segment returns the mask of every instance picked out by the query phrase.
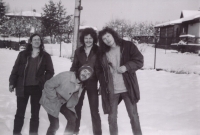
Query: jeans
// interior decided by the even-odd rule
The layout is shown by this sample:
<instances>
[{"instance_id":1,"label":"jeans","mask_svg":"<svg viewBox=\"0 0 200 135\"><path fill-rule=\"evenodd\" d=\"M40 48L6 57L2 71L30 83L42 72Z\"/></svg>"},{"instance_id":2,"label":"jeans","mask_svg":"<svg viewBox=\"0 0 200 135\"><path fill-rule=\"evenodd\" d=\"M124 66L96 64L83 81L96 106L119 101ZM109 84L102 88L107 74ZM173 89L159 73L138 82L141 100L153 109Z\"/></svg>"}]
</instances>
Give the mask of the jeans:
<instances>
[{"instance_id":1,"label":"jeans","mask_svg":"<svg viewBox=\"0 0 200 135\"><path fill-rule=\"evenodd\" d=\"M64 133L64 135L73 135L76 123L76 118L75 113L70 110L66 107L66 104L65 104L61 107L60 111L65 117L67 119L67 123ZM50 125L47 131L46 135L55 135L57 130L58 130L59 126L59 119L49 114L48 113L49 122L50 120Z\"/></svg>"},{"instance_id":2,"label":"jeans","mask_svg":"<svg viewBox=\"0 0 200 135\"><path fill-rule=\"evenodd\" d=\"M31 112L30 127L29 131L29 135L38 135L39 119L39 114L40 106L39 101L41 97L42 92L39 88L39 86L25 86L24 89L24 97L17 97L17 109L14 121L14 124L13 135L21 135L21 131L24 123L24 118L27 105L30 96Z\"/></svg>"},{"instance_id":3,"label":"jeans","mask_svg":"<svg viewBox=\"0 0 200 135\"><path fill-rule=\"evenodd\" d=\"M88 88L87 90L85 89L83 90L79 99L79 101L75 108L76 110L76 111L78 118L76 121L76 124L75 133L78 133L79 131L80 124L81 118L81 112L83 104L84 97L86 90L87 92L89 102L91 117L92 121L93 133L95 135L102 135L101 125L101 121L99 113L99 108L98 93L97 89Z\"/></svg>"},{"instance_id":4,"label":"jeans","mask_svg":"<svg viewBox=\"0 0 200 135\"><path fill-rule=\"evenodd\" d=\"M142 135L142 133L140 125L139 118L137 110L137 106L136 104L132 104L128 94L127 92L123 92L125 93L114 94L113 98L111 102L111 111L108 116L109 127L110 135L118 135L118 131L117 118L117 113L119 98L121 96L125 103L127 111L129 116L132 129L133 134L136 135Z\"/></svg>"}]
</instances>

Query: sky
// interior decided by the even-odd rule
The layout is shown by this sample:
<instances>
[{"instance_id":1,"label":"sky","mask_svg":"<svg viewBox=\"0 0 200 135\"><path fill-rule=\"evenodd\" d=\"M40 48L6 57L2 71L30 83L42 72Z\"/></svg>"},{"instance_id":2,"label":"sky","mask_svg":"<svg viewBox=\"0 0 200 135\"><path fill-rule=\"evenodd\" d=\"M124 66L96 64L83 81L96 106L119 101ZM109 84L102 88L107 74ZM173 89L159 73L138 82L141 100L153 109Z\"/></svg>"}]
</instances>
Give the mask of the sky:
<instances>
[{"instance_id":1,"label":"sky","mask_svg":"<svg viewBox=\"0 0 200 135\"><path fill-rule=\"evenodd\" d=\"M83 6L83 10L81 12L81 24L88 25L96 27L100 29L107 23L113 19L123 19L127 20L131 22L139 22L144 21L156 23L154 22L163 22L180 18L181 10L198 10L200 7L200 0L81 0L81 5ZM45 4L49 3L49 0L2 0L7 3L8 3L11 11L25 11L34 9L38 12L43 13L42 7L43 8ZM64 6L67 10L67 14L73 14L74 12L75 0L61 0ZM59 2L60 0L52 0L55 2Z\"/></svg>"}]
</instances>

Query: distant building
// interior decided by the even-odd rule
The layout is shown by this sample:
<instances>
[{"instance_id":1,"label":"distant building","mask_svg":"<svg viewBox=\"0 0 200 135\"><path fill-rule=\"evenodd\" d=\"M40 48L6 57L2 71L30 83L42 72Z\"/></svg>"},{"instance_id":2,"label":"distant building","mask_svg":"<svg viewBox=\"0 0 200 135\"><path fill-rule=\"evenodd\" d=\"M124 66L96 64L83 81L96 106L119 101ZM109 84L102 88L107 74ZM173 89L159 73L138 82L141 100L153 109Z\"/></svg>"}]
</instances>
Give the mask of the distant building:
<instances>
[{"instance_id":1,"label":"distant building","mask_svg":"<svg viewBox=\"0 0 200 135\"><path fill-rule=\"evenodd\" d=\"M9 18L11 21L11 19L16 18L20 20L23 20L24 27L23 25L24 30L21 31L26 31L27 34L27 32L29 33L33 33L37 31L39 31L40 27L41 23L40 25L42 15L40 14L42 13L37 13L36 10L31 10L33 11L26 11L16 12L6 13L5 16Z\"/></svg>"},{"instance_id":2,"label":"distant building","mask_svg":"<svg viewBox=\"0 0 200 135\"><path fill-rule=\"evenodd\" d=\"M40 31L41 27L41 14L36 12L36 10L32 10L34 11L30 11L14 12L5 14L5 16L9 19L4 23L4 27L5 29L3 33L0 37L0 47L4 47L11 48L15 50L19 50L19 49L22 44L20 43L27 43L28 41L28 37L33 33ZM1 37L2 36L4 37Z\"/></svg>"},{"instance_id":3,"label":"distant building","mask_svg":"<svg viewBox=\"0 0 200 135\"><path fill-rule=\"evenodd\" d=\"M6 16L11 17L24 17L28 18L32 17L41 18L41 13L37 13L36 10L31 10L33 11L29 11L15 12L5 14Z\"/></svg>"},{"instance_id":4,"label":"distant building","mask_svg":"<svg viewBox=\"0 0 200 135\"><path fill-rule=\"evenodd\" d=\"M200 11L186 10L184 10L181 12L180 19L178 19L155 25L155 29L156 28L160 29L160 33L158 46L159 45L163 46L162 45L170 47L171 44L178 43L180 40L180 36L182 35L186 35L189 40L188 43L188 45L200 45Z\"/></svg>"}]
</instances>

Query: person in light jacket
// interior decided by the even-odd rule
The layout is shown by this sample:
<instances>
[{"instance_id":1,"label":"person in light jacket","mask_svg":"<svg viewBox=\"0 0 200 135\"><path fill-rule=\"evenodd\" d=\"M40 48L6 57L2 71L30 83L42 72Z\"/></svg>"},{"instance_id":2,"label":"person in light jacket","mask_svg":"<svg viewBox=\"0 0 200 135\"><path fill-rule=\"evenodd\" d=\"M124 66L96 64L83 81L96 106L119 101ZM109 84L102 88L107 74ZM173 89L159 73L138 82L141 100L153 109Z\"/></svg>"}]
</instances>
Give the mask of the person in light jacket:
<instances>
[{"instance_id":1,"label":"person in light jacket","mask_svg":"<svg viewBox=\"0 0 200 135\"><path fill-rule=\"evenodd\" d=\"M17 98L17 109L14 121L13 135L21 135L21 131L24 123L24 118L28 101L30 97L31 111L31 115L30 124L29 135L38 135L39 121L39 114L40 106L39 101L42 94L42 90L44 86L44 83L48 80L54 75L54 71L53 64L51 58L51 57L44 49L44 45L41 37L39 34L35 33L36 34L31 35L29 41L30 39L30 44L27 44L26 50L22 51L19 53L12 70L9 79L9 91L12 92L15 90Z\"/></svg>"},{"instance_id":2,"label":"person in light jacket","mask_svg":"<svg viewBox=\"0 0 200 135\"><path fill-rule=\"evenodd\" d=\"M105 114L108 114L108 119L109 125L110 135L118 135L117 114L118 103L123 99L125 103L127 111L129 116L132 129L134 135L142 135L137 108L137 104L136 103L140 100L140 96L139 87L137 79L135 72L143 66L143 56L138 49L132 42L123 40L124 39L119 38L117 33L112 29L107 27L99 32L99 39L100 51L98 57L98 62L96 70L97 75L100 83L102 99L102 103L103 109Z\"/></svg>"},{"instance_id":3,"label":"person in light jacket","mask_svg":"<svg viewBox=\"0 0 200 135\"><path fill-rule=\"evenodd\" d=\"M88 64L86 64L79 68L78 72L65 71L65 72L60 73L49 80L45 83L41 99L40 98L40 103L44 108L47 111L49 120L50 121L50 125L47 131L46 135L55 135L59 127L59 121L58 116L59 118L59 112L63 114L67 120L68 121L64 132L64 135L73 135L75 129L77 116L76 114L75 107L78 102L83 89L82 87L82 83L89 79L92 76L93 72L93 68Z\"/></svg>"}]
</instances>

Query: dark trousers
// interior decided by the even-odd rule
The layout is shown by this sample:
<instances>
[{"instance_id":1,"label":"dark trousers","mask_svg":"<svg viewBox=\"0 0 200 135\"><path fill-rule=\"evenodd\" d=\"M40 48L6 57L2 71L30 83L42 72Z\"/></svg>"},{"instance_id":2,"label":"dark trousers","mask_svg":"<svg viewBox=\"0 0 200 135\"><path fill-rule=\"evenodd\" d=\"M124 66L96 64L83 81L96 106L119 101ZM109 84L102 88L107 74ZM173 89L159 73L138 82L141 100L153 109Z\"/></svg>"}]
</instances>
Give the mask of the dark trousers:
<instances>
[{"instance_id":1,"label":"dark trousers","mask_svg":"<svg viewBox=\"0 0 200 135\"><path fill-rule=\"evenodd\" d=\"M65 104L61 107L60 111L65 117L67 120L67 124L65 130L64 135L73 135L76 123L76 117L75 113L70 110L66 107L66 104ZM50 120L50 125L47 131L46 135L55 135L57 130L58 130L59 126L59 119L49 114L48 113L49 122Z\"/></svg>"},{"instance_id":2,"label":"dark trousers","mask_svg":"<svg viewBox=\"0 0 200 135\"><path fill-rule=\"evenodd\" d=\"M75 133L78 133L79 131L80 124L81 118L81 112L83 104L84 96L86 91L87 91L88 98L89 102L91 117L92 121L93 133L95 135L102 135L101 125L101 121L99 113L99 108L98 93L97 88L93 89L87 89L89 90L84 89L82 92L81 97L80 95L79 101L75 108L76 110L76 111L78 118L76 121L76 124Z\"/></svg>"},{"instance_id":3,"label":"dark trousers","mask_svg":"<svg viewBox=\"0 0 200 135\"><path fill-rule=\"evenodd\" d=\"M17 97L17 109L14 121L14 124L13 135L21 135L21 131L24 123L24 118L27 105L30 96L31 112L31 117L30 122L29 135L38 135L39 119L39 114L40 106L39 101L41 97L42 92L41 91L39 88L39 86L25 86L24 89L24 97Z\"/></svg>"},{"instance_id":4,"label":"dark trousers","mask_svg":"<svg viewBox=\"0 0 200 135\"><path fill-rule=\"evenodd\" d=\"M127 92L123 92L125 93L114 94L114 96L111 102L111 111L108 116L108 120L109 124L110 135L118 135L118 131L117 118L117 111L119 99L120 95L121 95L123 100L124 100L128 114L129 116L132 129L134 135L142 135L142 133L140 125L139 118L137 110L137 106L136 104L132 104L128 94Z\"/></svg>"}]
</instances>

